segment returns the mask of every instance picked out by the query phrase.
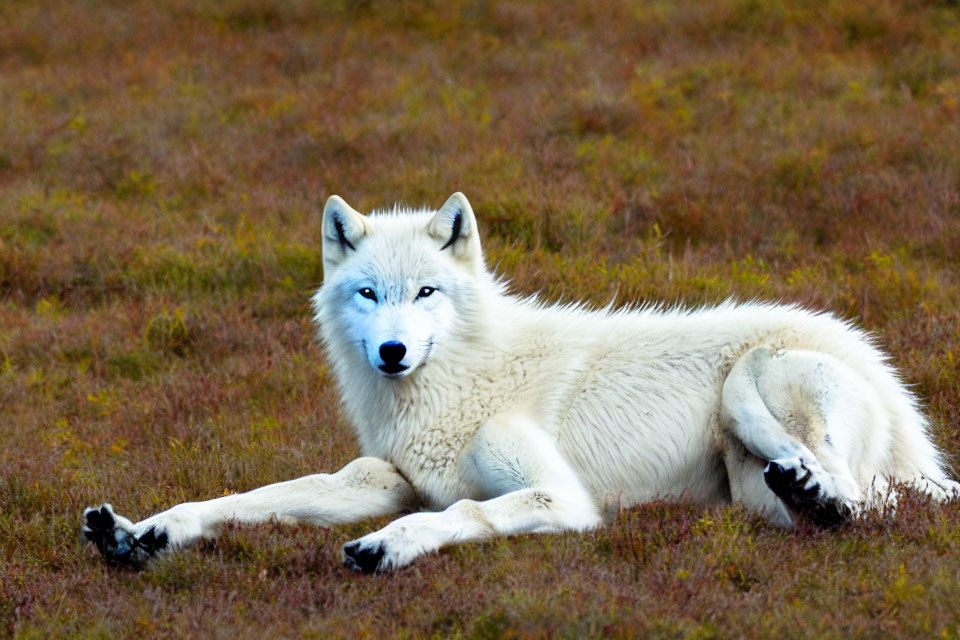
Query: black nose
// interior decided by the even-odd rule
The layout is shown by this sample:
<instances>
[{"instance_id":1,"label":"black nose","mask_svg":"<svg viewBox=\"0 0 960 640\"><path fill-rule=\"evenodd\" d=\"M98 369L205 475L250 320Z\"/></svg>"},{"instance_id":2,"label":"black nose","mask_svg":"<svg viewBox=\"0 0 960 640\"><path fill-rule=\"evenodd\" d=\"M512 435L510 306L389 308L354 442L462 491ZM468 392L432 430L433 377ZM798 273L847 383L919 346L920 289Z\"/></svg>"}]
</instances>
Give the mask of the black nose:
<instances>
[{"instance_id":1,"label":"black nose","mask_svg":"<svg viewBox=\"0 0 960 640\"><path fill-rule=\"evenodd\" d=\"M395 341L390 341L382 344L379 349L379 353L384 362L388 364L398 364L403 358L406 352L406 347L402 343Z\"/></svg>"}]
</instances>

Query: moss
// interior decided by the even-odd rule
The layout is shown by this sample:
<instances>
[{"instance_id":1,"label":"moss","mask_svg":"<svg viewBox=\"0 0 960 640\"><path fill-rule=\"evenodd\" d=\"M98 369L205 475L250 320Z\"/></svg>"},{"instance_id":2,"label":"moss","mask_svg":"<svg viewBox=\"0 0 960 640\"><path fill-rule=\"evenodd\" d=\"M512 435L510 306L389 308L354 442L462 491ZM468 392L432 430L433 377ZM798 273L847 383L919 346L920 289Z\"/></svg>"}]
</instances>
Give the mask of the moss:
<instances>
[{"instance_id":1,"label":"moss","mask_svg":"<svg viewBox=\"0 0 960 640\"><path fill-rule=\"evenodd\" d=\"M150 319L146 325L144 337L147 348L161 353L181 356L185 355L192 341L191 331L188 325L186 312L181 307L170 313L165 312L158 314Z\"/></svg>"},{"instance_id":2,"label":"moss","mask_svg":"<svg viewBox=\"0 0 960 640\"><path fill-rule=\"evenodd\" d=\"M487 257L518 293L622 307L642 300L694 305L758 296L828 309L873 331L923 401L937 441L952 460L960 457L960 276L960 230L957 38L960 16L953 1L711 2L563 2L231 0L166 3L49 1L4 4L0 49L5 64L0 106L0 530L0 637L49 637L957 637L957 572L948 560L960 551L960 506L933 507L904 494L896 518L862 520L828 535L809 529L781 532L734 507L655 502L620 512L607 528L582 535L520 536L433 553L395 576L363 577L339 567L339 545L389 523L386 517L333 529L279 526L229 527L223 537L137 573L109 572L78 535L81 509L106 500L136 519L184 500L204 499L342 466L357 452L309 320L309 295L322 279L320 212L326 196L337 192L359 208L442 203L451 191L465 191L475 206Z\"/></svg>"}]
</instances>

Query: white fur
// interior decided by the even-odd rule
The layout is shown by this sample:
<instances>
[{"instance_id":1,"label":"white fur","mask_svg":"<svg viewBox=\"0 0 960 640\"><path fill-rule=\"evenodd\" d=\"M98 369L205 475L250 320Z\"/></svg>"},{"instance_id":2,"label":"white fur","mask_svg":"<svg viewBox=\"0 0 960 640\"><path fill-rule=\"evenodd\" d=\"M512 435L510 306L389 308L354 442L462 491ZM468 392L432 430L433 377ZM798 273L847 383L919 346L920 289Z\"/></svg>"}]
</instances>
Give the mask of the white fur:
<instances>
[{"instance_id":1,"label":"white fur","mask_svg":"<svg viewBox=\"0 0 960 640\"><path fill-rule=\"evenodd\" d=\"M394 569L444 545L522 532L582 530L600 525L601 505L612 500L625 507L656 498L684 498L707 504L733 499L780 525L792 525L807 507L779 498L764 481L764 470L773 467L797 477L791 488L807 494L814 509L823 504L856 510L878 503L892 483L910 483L940 499L956 495L960 485L949 479L914 399L867 335L830 315L782 305L731 302L705 309L591 310L578 305L545 306L534 299L512 297L484 266L475 217L465 197L455 193L439 211L394 211L362 216L335 195L328 201L323 220L324 284L314 298L316 321L363 456L337 474L313 476L207 502L180 505L134 525L126 521L117 527L137 537L152 529L168 533L171 549L214 534L224 520L309 522L328 525L401 511L419 503L434 512L409 514L345 547L345 563L368 570ZM384 373L380 345L400 342L406 349L400 372Z\"/></svg>"}]
</instances>

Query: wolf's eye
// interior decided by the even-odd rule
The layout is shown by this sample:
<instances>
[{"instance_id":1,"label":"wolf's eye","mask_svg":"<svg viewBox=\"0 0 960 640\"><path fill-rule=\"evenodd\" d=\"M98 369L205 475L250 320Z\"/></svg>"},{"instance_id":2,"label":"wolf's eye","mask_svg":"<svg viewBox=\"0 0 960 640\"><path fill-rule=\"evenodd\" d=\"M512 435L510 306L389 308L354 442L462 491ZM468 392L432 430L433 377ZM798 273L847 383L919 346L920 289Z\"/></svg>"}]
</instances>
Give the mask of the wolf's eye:
<instances>
[{"instance_id":1,"label":"wolf's eye","mask_svg":"<svg viewBox=\"0 0 960 640\"><path fill-rule=\"evenodd\" d=\"M372 300L375 302L377 301L377 297L374 291L370 287L366 287L359 290L360 295L365 298Z\"/></svg>"},{"instance_id":2,"label":"wolf's eye","mask_svg":"<svg viewBox=\"0 0 960 640\"><path fill-rule=\"evenodd\" d=\"M420 289L417 296L419 298L424 298L428 297L433 294L437 290L433 287L425 286Z\"/></svg>"}]
</instances>

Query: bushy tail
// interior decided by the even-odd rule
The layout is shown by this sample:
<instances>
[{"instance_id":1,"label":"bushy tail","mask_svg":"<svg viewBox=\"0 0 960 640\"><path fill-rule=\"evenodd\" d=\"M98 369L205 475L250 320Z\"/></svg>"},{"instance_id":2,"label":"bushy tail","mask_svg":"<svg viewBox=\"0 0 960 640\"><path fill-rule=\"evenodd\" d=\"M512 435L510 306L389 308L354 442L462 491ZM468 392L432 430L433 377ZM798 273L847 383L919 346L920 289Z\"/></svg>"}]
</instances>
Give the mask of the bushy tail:
<instances>
[{"instance_id":1,"label":"bushy tail","mask_svg":"<svg viewBox=\"0 0 960 640\"><path fill-rule=\"evenodd\" d=\"M910 394L901 388L895 393L884 395L887 402L891 404L892 424L890 462L892 467L888 474L893 481L905 484L925 494L938 501L960 497L960 484L951 478L952 469L933 442L928 420L921 414Z\"/></svg>"}]
</instances>

